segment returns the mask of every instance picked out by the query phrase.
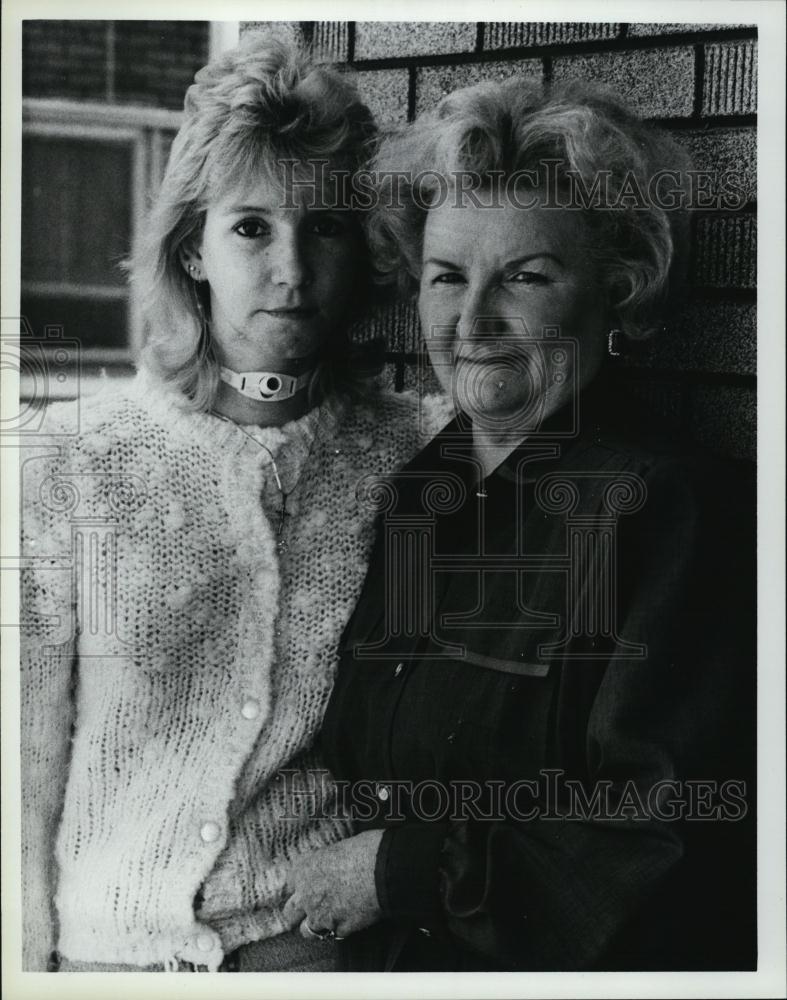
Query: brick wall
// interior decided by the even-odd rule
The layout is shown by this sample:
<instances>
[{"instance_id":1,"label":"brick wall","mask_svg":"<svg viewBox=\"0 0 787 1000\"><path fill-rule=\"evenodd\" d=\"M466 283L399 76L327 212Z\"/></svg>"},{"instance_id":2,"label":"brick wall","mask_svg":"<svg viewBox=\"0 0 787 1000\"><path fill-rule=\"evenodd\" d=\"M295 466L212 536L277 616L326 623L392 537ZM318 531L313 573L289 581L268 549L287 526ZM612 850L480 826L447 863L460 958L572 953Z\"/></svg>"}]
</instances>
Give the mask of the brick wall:
<instances>
[{"instance_id":1,"label":"brick wall","mask_svg":"<svg viewBox=\"0 0 787 1000\"><path fill-rule=\"evenodd\" d=\"M23 26L23 97L54 98L139 105L181 110L186 89L193 81L194 73L208 61L209 21L137 21L25 20Z\"/></svg>"},{"instance_id":2,"label":"brick wall","mask_svg":"<svg viewBox=\"0 0 787 1000\"><path fill-rule=\"evenodd\" d=\"M484 79L523 74L542 80L560 80L576 76L597 79L615 86L640 114L670 130L692 153L696 169L739 171L749 200L741 212L698 214L694 225L690 294L685 307L661 338L617 374L661 411L665 420L695 439L733 457L753 457L755 448L756 294L756 29L745 25L688 24L404 22L301 22L290 26L312 44L319 59L353 65L363 94L383 128L406 122L456 88ZM402 305L379 317L374 326L388 338L392 375L398 388L415 384L417 321L413 307ZM254 21L243 26L243 30L264 25Z\"/></svg>"}]
</instances>

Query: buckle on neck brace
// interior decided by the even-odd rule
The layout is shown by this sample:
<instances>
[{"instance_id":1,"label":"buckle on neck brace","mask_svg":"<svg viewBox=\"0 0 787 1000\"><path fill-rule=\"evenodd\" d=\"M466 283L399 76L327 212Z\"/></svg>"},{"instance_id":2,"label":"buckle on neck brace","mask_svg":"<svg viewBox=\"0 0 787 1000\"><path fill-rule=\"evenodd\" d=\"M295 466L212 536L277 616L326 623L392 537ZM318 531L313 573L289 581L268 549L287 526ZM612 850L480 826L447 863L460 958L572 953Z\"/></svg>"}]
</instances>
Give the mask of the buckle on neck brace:
<instances>
[{"instance_id":1,"label":"buckle on neck brace","mask_svg":"<svg viewBox=\"0 0 787 1000\"><path fill-rule=\"evenodd\" d=\"M241 394L254 400L266 402L277 402L290 398L307 385L312 376L314 368L297 376L274 372L259 371L235 372L225 367L220 367L219 371L220 379Z\"/></svg>"}]
</instances>

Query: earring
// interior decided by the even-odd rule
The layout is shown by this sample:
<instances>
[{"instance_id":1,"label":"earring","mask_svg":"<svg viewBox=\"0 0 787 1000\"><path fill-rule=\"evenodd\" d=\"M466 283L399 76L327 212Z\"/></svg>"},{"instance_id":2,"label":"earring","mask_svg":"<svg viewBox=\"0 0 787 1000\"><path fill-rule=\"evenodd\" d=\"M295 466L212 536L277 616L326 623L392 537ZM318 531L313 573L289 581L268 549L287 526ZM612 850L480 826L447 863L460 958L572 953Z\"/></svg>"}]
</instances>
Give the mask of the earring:
<instances>
[{"instance_id":1,"label":"earring","mask_svg":"<svg viewBox=\"0 0 787 1000\"><path fill-rule=\"evenodd\" d=\"M189 263L187 268L189 273L193 280L200 282L202 279L202 274L200 269L192 263Z\"/></svg>"},{"instance_id":2,"label":"earring","mask_svg":"<svg viewBox=\"0 0 787 1000\"><path fill-rule=\"evenodd\" d=\"M610 330L608 334L607 347L607 352L610 357L621 357L623 353L623 341L624 335L622 330L616 328Z\"/></svg>"}]
</instances>

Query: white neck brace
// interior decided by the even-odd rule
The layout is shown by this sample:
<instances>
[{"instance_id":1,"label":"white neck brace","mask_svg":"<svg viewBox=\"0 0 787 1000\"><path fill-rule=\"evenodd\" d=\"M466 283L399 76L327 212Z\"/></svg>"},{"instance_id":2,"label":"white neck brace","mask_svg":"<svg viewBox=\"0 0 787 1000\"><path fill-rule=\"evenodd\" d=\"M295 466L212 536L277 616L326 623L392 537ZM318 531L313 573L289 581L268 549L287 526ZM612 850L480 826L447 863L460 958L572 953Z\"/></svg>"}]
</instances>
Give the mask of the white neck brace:
<instances>
[{"instance_id":1,"label":"white neck brace","mask_svg":"<svg viewBox=\"0 0 787 1000\"><path fill-rule=\"evenodd\" d=\"M312 377L314 368L296 376L274 372L256 371L249 371L237 373L225 367L219 367L220 379L241 394L258 401L269 402L278 402L289 398L306 386Z\"/></svg>"}]
</instances>

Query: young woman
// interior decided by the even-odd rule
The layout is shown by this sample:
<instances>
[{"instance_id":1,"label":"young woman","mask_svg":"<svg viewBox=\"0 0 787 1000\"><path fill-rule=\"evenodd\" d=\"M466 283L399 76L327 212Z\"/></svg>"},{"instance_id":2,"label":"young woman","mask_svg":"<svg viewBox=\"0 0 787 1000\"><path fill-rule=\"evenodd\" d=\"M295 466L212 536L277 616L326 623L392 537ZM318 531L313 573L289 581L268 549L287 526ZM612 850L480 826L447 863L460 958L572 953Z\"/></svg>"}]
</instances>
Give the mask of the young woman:
<instances>
[{"instance_id":1,"label":"young woman","mask_svg":"<svg viewBox=\"0 0 787 1000\"><path fill-rule=\"evenodd\" d=\"M383 392L364 379L346 330L365 303L369 272L359 219L343 204L338 177L363 162L374 123L347 77L311 63L287 41L254 35L195 76L162 187L131 271L146 304L149 336L136 380L121 391L109 389L83 402L79 435L63 437L65 405L51 407L46 423L53 449L23 466L24 552L41 558L24 575L22 600L29 624L23 637L23 846L24 964L26 969L332 969L335 946L292 933L282 915L286 870L298 857L348 834L328 782L313 786L320 764L312 745L332 686L338 639L360 591L371 541L372 510L358 498L360 480L396 469L424 443L412 400ZM301 808L303 795L318 798L321 819Z\"/></svg>"}]
</instances>

